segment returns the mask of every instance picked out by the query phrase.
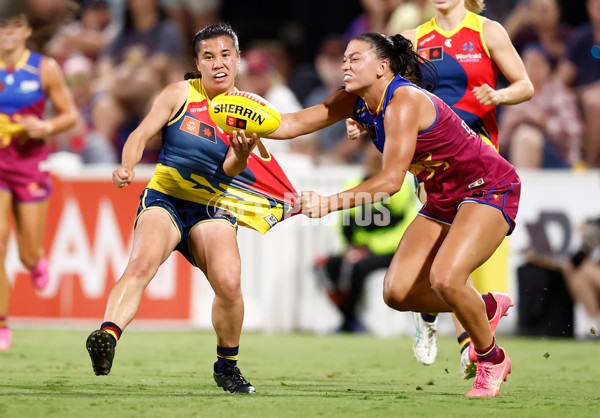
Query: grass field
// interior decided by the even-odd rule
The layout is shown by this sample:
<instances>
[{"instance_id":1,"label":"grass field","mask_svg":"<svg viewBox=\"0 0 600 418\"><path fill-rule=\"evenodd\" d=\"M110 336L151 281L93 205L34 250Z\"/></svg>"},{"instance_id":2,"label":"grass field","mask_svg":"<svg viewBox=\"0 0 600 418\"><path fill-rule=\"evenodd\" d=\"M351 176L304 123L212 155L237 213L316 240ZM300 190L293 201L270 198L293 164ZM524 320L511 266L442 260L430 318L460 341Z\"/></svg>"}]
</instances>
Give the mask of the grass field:
<instances>
[{"instance_id":1,"label":"grass field","mask_svg":"<svg viewBox=\"0 0 600 418\"><path fill-rule=\"evenodd\" d=\"M215 340L213 332L155 332L127 331L119 343L113 369L109 376L94 376L84 344L88 332L17 329L13 331L13 348L0 354L0 417L270 417L427 416L436 417L492 414L496 416L529 417L600 417L600 341L585 341L509 338L501 336L499 340L513 360L513 372L503 386L499 397L490 399L469 399L464 396L472 384L459 377L457 345L452 337L440 337L438 359L433 366L423 366L414 359L409 337L384 339L368 336L267 335L246 333L242 335L240 369L257 390L255 395L232 395L217 388L212 377L212 365L215 359Z\"/></svg>"}]
</instances>

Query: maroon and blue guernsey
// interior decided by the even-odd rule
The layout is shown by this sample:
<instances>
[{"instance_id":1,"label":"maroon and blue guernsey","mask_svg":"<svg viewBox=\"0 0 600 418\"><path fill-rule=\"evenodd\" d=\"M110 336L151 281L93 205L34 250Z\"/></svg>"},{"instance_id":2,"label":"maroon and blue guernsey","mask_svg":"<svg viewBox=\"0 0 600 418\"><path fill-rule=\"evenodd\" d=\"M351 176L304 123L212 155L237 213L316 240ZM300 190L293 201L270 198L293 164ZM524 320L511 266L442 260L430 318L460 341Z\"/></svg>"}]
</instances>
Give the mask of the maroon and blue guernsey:
<instances>
[{"instance_id":1,"label":"maroon and blue guernsey","mask_svg":"<svg viewBox=\"0 0 600 418\"><path fill-rule=\"evenodd\" d=\"M496 207L503 211L512 231L516 214L520 192L520 181L513 166L502 157L461 119L441 99L411 83L398 74L388 85L376 114L372 114L361 97L355 105L354 118L368 131L375 146L382 152L386 140L384 127L385 113L388 104L399 87L408 86L419 89L430 98L436 109L436 120L429 128L418 133L416 148L409 170L414 175L423 182L427 195L427 202L420 214L447 223L451 223L461 203L471 201L475 201Z\"/></svg>"},{"instance_id":2,"label":"maroon and blue guernsey","mask_svg":"<svg viewBox=\"0 0 600 418\"><path fill-rule=\"evenodd\" d=\"M46 143L42 140L30 139L26 134L24 126L20 122L23 117L30 115L42 119L46 99L46 95L42 88L40 67L43 56L37 53L26 50L16 66L10 67L0 60L0 189L8 191L12 194L15 201L30 201L43 200L49 196L50 190L50 181L49 176L45 169L45 164L49 152Z\"/></svg>"}]
</instances>

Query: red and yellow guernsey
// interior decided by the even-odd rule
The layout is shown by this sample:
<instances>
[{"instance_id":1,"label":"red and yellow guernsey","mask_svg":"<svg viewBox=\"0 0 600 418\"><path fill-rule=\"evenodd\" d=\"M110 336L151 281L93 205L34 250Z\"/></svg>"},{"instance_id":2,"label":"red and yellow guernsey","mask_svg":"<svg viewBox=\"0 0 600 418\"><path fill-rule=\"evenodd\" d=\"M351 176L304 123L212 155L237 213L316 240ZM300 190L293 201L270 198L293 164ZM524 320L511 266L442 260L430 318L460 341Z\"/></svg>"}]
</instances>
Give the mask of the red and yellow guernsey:
<instances>
[{"instance_id":1,"label":"red and yellow guernsey","mask_svg":"<svg viewBox=\"0 0 600 418\"><path fill-rule=\"evenodd\" d=\"M187 100L180 112L163 128L163 142L159 160L152 178L147 187L176 198L222 208L231 212L237 219L238 224L255 229L264 233L277 223L293 214L293 201L297 195L294 188L272 155L262 156L254 152L250 155L246 169L236 177L230 177L225 174L222 164L229 147L230 134L226 133L213 122L208 111L209 100L201 84L201 79L191 79L189 83L189 91Z\"/></svg>"},{"instance_id":2,"label":"red and yellow guernsey","mask_svg":"<svg viewBox=\"0 0 600 418\"><path fill-rule=\"evenodd\" d=\"M445 31L438 26L435 18L418 27L416 31L414 45L419 54L430 61L436 67L439 78L435 94L443 100L476 132L482 136L486 142L491 142L498 150L498 131L496 117L496 108L492 105L485 106L480 103L472 92L472 88L487 84L496 90L499 69L492 59L483 37L482 26L486 18L467 11L463 21L453 30L449 32ZM427 81L434 82L425 70L424 75Z\"/></svg>"}]
</instances>

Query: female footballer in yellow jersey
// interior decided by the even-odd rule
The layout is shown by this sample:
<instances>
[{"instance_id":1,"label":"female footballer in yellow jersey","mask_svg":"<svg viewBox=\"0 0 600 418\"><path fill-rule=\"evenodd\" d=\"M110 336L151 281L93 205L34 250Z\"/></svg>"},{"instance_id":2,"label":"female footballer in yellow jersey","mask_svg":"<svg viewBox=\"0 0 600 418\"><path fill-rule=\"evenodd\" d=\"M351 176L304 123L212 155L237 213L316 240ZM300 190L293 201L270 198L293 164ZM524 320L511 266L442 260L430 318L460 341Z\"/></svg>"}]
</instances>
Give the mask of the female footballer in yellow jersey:
<instances>
[{"instance_id":1,"label":"female footballer in yellow jersey","mask_svg":"<svg viewBox=\"0 0 600 418\"><path fill-rule=\"evenodd\" d=\"M284 194L293 190L282 171L255 134L249 139L242 133L227 134L211 121L208 111L209 100L222 93L235 90L234 83L240 62L239 42L231 26L215 23L200 30L193 39L194 56L199 74L187 75L188 80L169 85L159 94L147 116L129 137L123 150L122 165L113 172L113 183L118 187L128 186L135 176L134 169L149 141L162 131L163 144L154 175L141 196L130 259L125 271L110 293L102 326L88 337L86 344L96 375L104 375L110 372L116 344L123 330L134 318L144 290L155 275L159 267L175 249L204 272L215 293L212 314L213 325L217 335L217 361L214 366L214 379L220 387L233 393L252 393L256 390L242 375L236 364L244 312L244 306L240 284L241 266L236 234L237 223L265 232L290 213L291 202L285 201ZM251 152L256 145L259 149L261 156Z\"/></svg>"}]
</instances>

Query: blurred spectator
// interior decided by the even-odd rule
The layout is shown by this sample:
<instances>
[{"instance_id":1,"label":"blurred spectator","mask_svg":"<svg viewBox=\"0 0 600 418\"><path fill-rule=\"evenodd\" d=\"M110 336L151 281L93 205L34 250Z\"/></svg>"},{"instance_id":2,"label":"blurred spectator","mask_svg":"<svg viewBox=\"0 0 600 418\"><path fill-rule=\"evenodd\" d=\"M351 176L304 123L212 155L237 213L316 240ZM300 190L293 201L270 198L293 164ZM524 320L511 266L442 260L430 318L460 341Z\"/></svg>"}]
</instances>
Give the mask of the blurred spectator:
<instances>
[{"instance_id":1,"label":"blurred spectator","mask_svg":"<svg viewBox=\"0 0 600 418\"><path fill-rule=\"evenodd\" d=\"M64 62L63 69L66 82L72 94L80 115L78 122L73 128L55 135L50 145L52 152L65 151L80 155L84 163L115 163L120 161L112 142L94 132L92 119L93 75L93 69L94 63L88 58L82 55L72 55Z\"/></svg>"},{"instance_id":2,"label":"blurred spectator","mask_svg":"<svg viewBox=\"0 0 600 418\"><path fill-rule=\"evenodd\" d=\"M347 27L342 36L342 40L345 46L355 35L368 32L385 32L388 20L392 11L398 6L398 0L359 0L364 12L352 20Z\"/></svg>"},{"instance_id":3,"label":"blurred spectator","mask_svg":"<svg viewBox=\"0 0 600 418\"><path fill-rule=\"evenodd\" d=\"M587 0L587 7L590 23L577 27L569 39L566 52L557 69L557 74L560 80L566 85L575 87L579 98L584 120L584 161L590 167L598 166L600 153L600 11L600 0Z\"/></svg>"},{"instance_id":4,"label":"blurred spectator","mask_svg":"<svg viewBox=\"0 0 600 418\"><path fill-rule=\"evenodd\" d=\"M210 24L216 23L219 19L222 5L222 0L163 0L162 2L172 19L176 21L181 29L185 39L192 38L198 30Z\"/></svg>"},{"instance_id":5,"label":"blurred spectator","mask_svg":"<svg viewBox=\"0 0 600 418\"><path fill-rule=\"evenodd\" d=\"M495 20L501 23L506 27L505 23L507 19L511 13L514 9L516 4L517 4L522 2L526 0L485 0L485 8L481 14L493 20Z\"/></svg>"},{"instance_id":6,"label":"blurred spectator","mask_svg":"<svg viewBox=\"0 0 600 418\"><path fill-rule=\"evenodd\" d=\"M114 142L119 153L126 138L147 111L153 96L163 87L170 82L181 79L183 75L183 65L182 61L184 42L179 29L175 23L168 20L166 14L159 5L158 0L128 0L123 27L108 47L104 50L98 63L99 76L96 87L97 90L93 112L93 118L96 134ZM143 162L155 162L158 154L146 153Z\"/></svg>"},{"instance_id":7,"label":"blurred spectator","mask_svg":"<svg viewBox=\"0 0 600 418\"><path fill-rule=\"evenodd\" d=\"M563 273L570 293L574 301L580 303L585 310L587 323L585 329L591 331L587 336L595 335L598 336L600 332L600 219L586 220L583 229L583 243L581 249L565 265Z\"/></svg>"},{"instance_id":8,"label":"blurred spectator","mask_svg":"<svg viewBox=\"0 0 600 418\"><path fill-rule=\"evenodd\" d=\"M49 42L46 49L49 55L50 55L62 63L72 54L82 54L95 61L98 57L100 53L116 35L118 31L118 26L113 22L110 7L108 0L84 0L82 4L79 19L64 24L59 27L56 33Z\"/></svg>"},{"instance_id":9,"label":"blurred spectator","mask_svg":"<svg viewBox=\"0 0 600 418\"><path fill-rule=\"evenodd\" d=\"M242 65L237 85L240 90L249 91L260 95L272 104L281 113L291 113L302 109L301 104L290 89L284 83L283 78L277 69L272 58L264 48L253 48L242 54ZM276 154L282 152L294 152L306 154L315 159L318 153L316 137L313 133L299 138L294 141L265 141L268 149Z\"/></svg>"},{"instance_id":10,"label":"blurred spectator","mask_svg":"<svg viewBox=\"0 0 600 418\"><path fill-rule=\"evenodd\" d=\"M537 42L541 44L551 56L553 69L564 52L566 43L571 31L569 27L561 22L561 11L557 0L530 0L527 6L524 20L511 37L513 44L519 53L522 53L524 48L528 43Z\"/></svg>"},{"instance_id":11,"label":"blurred spectator","mask_svg":"<svg viewBox=\"0 0 600 418\"><path fill-rule=\"evenodd\" d=\"M360 206L343 212L340 217L340 228L347 248L340 254L334 254L318 258L315 263L315 273L325 288L329 297L343 316L343 322L339 328L340 332L360 332L365 330L358 317L357 309L362 295L366 279L376 270L388 268L400 240L406 228L414 218L417 212L416 198L413 192L412 180L407 178L400 191L380 204ZM365 149L365 176L346 183L345 189L353 187L381 171L381 154L372 144Z\"/></svg>"},{"instance_id":12,"label":"blurred spectator","mask_svg":"<svg viewBox=\"0 0 600 418\"><path fill-rule=\"evenodd\" d=\"M542 46L538 43L527 46L522 54L523 61L536 93L529 101L505 108L500 118L500 147L503 154L507 155L512 164L519 168L566 168L575 166L580 160L582 122L578 111L576 95L551 75L552 58Z\"/></svg>"},{"instance_id":13,"label":"blurred spectator","mask_svg":"<svg viewBox=\"0 0 600 418\"><path fill-rule=\"evenodd\" d=\"M434 16L434 9L429 0L408 0L399 5L392 11L387 24L387 32L391 35L402 33L404 31L416 27L429 20Z\"/></svg>"},{"instance_id":14,"label":"blurred spectator","mask_svg":"<svg viewBox=\"0 0 600 418\"><path fill-rule=\"evenodd\" d=\"M46 45L62 24L72 19L79 7L75 0L16 0L26 2L29 8L30 24L33 30L32 35L28 41L28 45L32 50L41 51L45 50Z\"/></svg>"}]
</instances>

